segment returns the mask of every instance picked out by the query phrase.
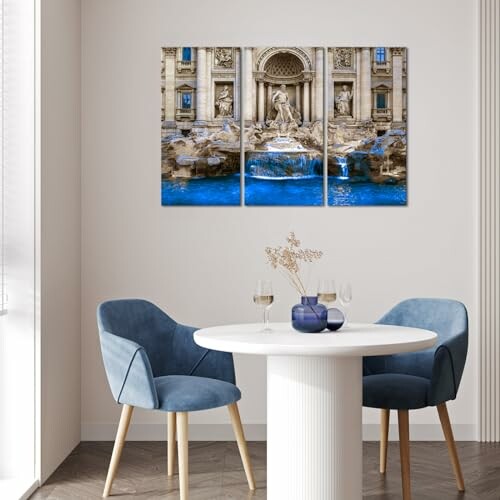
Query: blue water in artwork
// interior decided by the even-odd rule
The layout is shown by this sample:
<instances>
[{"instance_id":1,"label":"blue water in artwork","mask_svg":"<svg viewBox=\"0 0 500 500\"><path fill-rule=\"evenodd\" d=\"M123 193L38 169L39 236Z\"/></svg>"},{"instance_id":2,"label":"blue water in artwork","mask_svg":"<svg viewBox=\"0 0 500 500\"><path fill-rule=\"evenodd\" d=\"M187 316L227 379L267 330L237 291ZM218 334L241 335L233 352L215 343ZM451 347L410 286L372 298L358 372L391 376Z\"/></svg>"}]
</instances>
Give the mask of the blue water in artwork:
<instances>
[{"instance_id":1,"label":"blue water in artwork","mask_svg":"<svg viewBox=\"0 0 500 500\"><path fill-rule=\"evenodd\" d=\"M280 180L260 179L246 175L245 180L245 204L253 206L323 206L323 177L317 176ZM162 205L167 206L178 205L229 206L240 206L240 174L230 176L205 178L166 180L162 181ZM394 206L407 204L407 191L405 185L389 185L360 182L351 182L333 177L328 178L328 204L332 206L375 206L379 205Z\"/></svg>"},{"instance_id":2,"label":"blue water in artwork","mask_svg":"<svg viewBox=\"0 0 500 500\"><path fill-rule=\"evenodd\" d=\"M252 206L319 206L323 205L323 176L314 176L286 179L260 179L247 175L245 178L245 204Z\"/></svg>"},{"instance_id":3,"label":"blue water in artwork","mask_svg":"<svg viewBox=\"0 0 500 500\"><path fill-rule=\"evenodd\" d=\"M399 206L407 204L407 192L406 185L397 185L377 184L369 182L349 182L333 177L329 177L328 182L328 204L331 206Z\"/></svg>"},{"instance_id":4,"label":"blue water in artwork","mask_svg":"<svg viewBox=\"0 0 500 500\"><path fill-rule=\"evenodd\" d=\"M162 180L162 205L166 206L175 205L194 205L231 206L240 205L240 174L228 175L230 176L184 179Z\"/></svg>"}]
</instances>

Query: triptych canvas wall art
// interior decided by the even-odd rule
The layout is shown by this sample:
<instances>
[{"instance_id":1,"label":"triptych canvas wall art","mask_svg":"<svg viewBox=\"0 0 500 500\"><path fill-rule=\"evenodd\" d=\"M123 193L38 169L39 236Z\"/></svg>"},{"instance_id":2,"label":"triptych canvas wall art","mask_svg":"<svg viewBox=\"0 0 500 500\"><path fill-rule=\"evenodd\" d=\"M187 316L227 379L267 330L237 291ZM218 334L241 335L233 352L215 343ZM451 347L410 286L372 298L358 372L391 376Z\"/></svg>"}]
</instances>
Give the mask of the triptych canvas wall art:
<instances>
[{"instance_id":1,"label":"triptych canvas wall art","mask_svg":"<svg viewBox=\"0 0 500 500\"><path fill-rule=\"evenodd\" d=\"M163 205L280 206L338 206L407 205L406 163L407 65L406 49L397 47L244 47L163 47L161 54L161 189Z\"/></svg>"}]
</instances>

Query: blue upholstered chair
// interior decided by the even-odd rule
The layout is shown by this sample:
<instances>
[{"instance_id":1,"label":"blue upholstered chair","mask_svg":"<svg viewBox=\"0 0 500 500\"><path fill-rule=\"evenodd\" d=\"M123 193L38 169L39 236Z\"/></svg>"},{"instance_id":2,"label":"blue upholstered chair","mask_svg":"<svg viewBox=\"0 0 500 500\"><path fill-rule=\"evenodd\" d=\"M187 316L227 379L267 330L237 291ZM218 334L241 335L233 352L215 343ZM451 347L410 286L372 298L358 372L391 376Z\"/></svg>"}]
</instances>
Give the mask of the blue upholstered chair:
<instances>
[{"instance_id":1,"label":"blue upholstered chair","mask_svg":"<svg viewBox=\"0 0 500 500\"><path fill-rule=\"evenodd\" d=\"M380 473L385 473L387 458L387 446L390 409L397 410L399 431L402 479L404 500L411 499L409 448L409 411L430 406L436 406L446 440L459 491L464 491L464 482L446 406L446 402L456 398L466 359L468 344L468 318L466 308L462 303L453 300L421 298L405 300L397 305L381 318L377 323L421 328L433 331L438 335L437 343L432 348L417 352L384 356L365 357L363 361L363 406L381 409Z\"/></svg>"},{"instance_id":2,"label":"blue upholstered chair","mask_svg":"<svg viewBox=\"0 0 500 500\"><path fill-rule=\"evenodd\" d=\"M105 301L96 309L102 354L106 373L113 397L123 408L103 494L103 498L109 495L116 472L134 407L165 411L168 418L168 476L173 475L174 471L176 427L177 428L180 494L182 500L188 499L188 412L210 409L227 405L250 489L255 490L253 474L237 405L241 392L235 385L235 375L232 355L199 347L193 340L195 328L178 324L154 304L144 300L134 299Z\"/></svg>"}]
</instances>

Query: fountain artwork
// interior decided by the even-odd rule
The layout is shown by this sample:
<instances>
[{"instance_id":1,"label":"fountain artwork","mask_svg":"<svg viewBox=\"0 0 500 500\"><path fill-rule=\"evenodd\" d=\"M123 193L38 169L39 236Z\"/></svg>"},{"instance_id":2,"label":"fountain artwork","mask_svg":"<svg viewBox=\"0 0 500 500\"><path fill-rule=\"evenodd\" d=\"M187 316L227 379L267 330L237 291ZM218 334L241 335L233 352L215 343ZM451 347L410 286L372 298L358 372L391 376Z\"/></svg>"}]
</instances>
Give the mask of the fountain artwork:
<instances>
[{"instance_id":1,"label":"fountain artwork","mask_svg":"<svg viewBox=\"0 0 500 500\"><path fill-rule=\"evenodd\" d=\"M321 118L322 108L322 96L318 96L315 120L311 121L309 113L311 98L300 90L310 87L305 75L308 59L295 48L281 50L275 53L271 52L268 59L262 58L256 62L256 68L261 68L263 75L263 81L259 82L260 96L266 86L267 102L256 101L254 110L257 120L246 127L244 136L245 158L245 205L323 205L323 131ZM265 51L254 49L266 55Z\"/></svg>"},{"instance_id":2,"label":"fountain artwork","mask_svg":"<svg viewBox=\"0 0 500 500\"><path fill-rule=\"evenodd\" d=\"M245 193L245 201L247 205L319 205L323 204L322 186L323 182L323 154L316 149L306 147L294 137L277 135L277 137L264 142L254 149L245 153L246 188Z\"/></svg>"},{"instance_id":3,"label":"fountain artwork","mask_svg":"<svg viewBox=\"0 0 500 500\"><path fill-rule=\"evenodd\" d=\"M403 47L192 47L172 46L161 48L161 205L186 205L312 206L407 205L407 50Z\"/></svg>"},{"instance_id":4,"label":"fountain artwork","mask_svg":"<svg viewBox=\"0 0 500 500\"><path fill-rule=\"evenodd\" d=\"M406 100L407 70L406 49L401 47L331 47L327 49L328 68L326 84L329 90L327 128L327 201L329 206L342 206L407 205L407 161ZM371 76L370 85L363 86L363 72L367 68Z\"/></svg>"},{"instance_id":5,"label":"fountain artwork","mask_svg":"<svg viewBox=\"0 0 500 500\"><path fill-rule=\"evenodd\" d=\"M349 179L349 171L347 163L347 158L345 157L337 156L336 159L339 166L339 174L337 178L342 180L346 180Z\"/></svg>"},{"instance_id":6,"label":"fountain artwork","mask_svg":"<svg viewBox=\"0 0 500 500\"><path fill-rule=\"evenodd\" d=\"M267 180L295 180L308 179L322 175L323 167L322 156L316 151L307 149L297 141L288 137L277 137L276 139L266 142L263 146L265 149L247 153L246 162L246 169L247 175L256 179Z\"/></svg>"},{"instance_id":7,"label":"fountain artwork","mask_svg":"<svg viewBox=\"0 0 500 500\"><path fill-rule=\"evenodd\" d=\"M188 205L204 205L236 206L241 204L240 119L240 107L239 67L240 49L236 47L174 47L162 47L161 56L161 199L163 206Z\"/></svg>"}]
</instances>

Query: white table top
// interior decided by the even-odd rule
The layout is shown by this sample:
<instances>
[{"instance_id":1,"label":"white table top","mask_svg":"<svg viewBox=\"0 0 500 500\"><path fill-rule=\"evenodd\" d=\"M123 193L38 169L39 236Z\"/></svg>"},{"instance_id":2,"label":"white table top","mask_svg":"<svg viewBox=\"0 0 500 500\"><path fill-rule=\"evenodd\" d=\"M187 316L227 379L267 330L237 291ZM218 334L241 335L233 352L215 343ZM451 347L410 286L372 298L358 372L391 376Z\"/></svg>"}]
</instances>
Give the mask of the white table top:
<instances>
[{"instance_id":1,"label":"white table top","mask_svg":"<svg viewBox=\"0 0 500 500\"><path fill-rule=\"evenodd\" d=\"M258 324L244 324L219 326L202 329L195 332L194 339L197 344L203 347L226 352L265 355L331 356L352 356L383 355L422 350L433 346L438 336L432 331L415 328L374 324L348 324L339 331L313 334L301 333L294 330L290 323L270 323L271 332L262 332L263 324Z\"/></svg>"}]
</instances>

